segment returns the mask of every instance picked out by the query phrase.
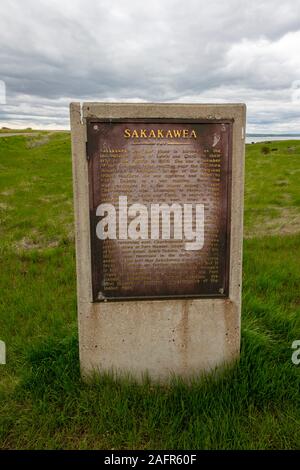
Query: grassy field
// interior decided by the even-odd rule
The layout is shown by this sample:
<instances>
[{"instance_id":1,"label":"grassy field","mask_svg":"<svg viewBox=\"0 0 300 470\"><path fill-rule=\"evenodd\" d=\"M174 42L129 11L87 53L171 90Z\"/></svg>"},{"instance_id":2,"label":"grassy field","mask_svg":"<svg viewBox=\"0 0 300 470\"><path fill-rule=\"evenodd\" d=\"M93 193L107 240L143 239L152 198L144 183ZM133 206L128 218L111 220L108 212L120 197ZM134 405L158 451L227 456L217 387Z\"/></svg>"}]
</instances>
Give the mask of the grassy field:
<instances>
[{"instance_id":1,"label":"grassy field","mask_svg":"<svg viewBox=\"0 0 300 470\"><path fill-rule=\"evenodd\" d=\"M177 381L166 387L146 382L139 386L130 380L114 381L107 375L88 385L81 382L79 373L76 310L70 139L67 133L41 134L36 136L1 137L0 142L0 215L1 219L0 337L7 345L7 365L0 365L0 447L12 449L61 448L92 449L96 448L135 449L295 449L300 447L300 367L291 362L291 343L300 337L300 141L273 142L269 144L255 144L247 146L246 168L245 224L242 336L241 361L218 377L196 378L191 387Z\"/></svg>"}]
</instances>

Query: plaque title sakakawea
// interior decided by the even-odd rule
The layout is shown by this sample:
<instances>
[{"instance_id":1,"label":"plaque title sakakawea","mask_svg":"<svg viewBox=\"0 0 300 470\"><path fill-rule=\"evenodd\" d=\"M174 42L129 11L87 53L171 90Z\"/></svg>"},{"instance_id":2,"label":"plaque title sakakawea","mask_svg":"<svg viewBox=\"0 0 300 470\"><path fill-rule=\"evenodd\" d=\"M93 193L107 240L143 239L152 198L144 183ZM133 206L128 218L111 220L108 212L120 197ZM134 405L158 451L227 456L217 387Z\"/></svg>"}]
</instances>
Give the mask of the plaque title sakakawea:
<instances>
[{"instance_id":1,"label":"plaque title sakakawea","mask_svg":"<svg viewBox=\"0 0 300 470\"><path fill-rule=\"evenodd\" d=\"M155 139L172 138L170 139L177 138L182 138L186 139L190 138L197 139L197 134L195 130L183 129L136 129L130 129L128 128L124 130L124 138L141 138L145 139L149 138Z\"/></svg>"}]
</instances>

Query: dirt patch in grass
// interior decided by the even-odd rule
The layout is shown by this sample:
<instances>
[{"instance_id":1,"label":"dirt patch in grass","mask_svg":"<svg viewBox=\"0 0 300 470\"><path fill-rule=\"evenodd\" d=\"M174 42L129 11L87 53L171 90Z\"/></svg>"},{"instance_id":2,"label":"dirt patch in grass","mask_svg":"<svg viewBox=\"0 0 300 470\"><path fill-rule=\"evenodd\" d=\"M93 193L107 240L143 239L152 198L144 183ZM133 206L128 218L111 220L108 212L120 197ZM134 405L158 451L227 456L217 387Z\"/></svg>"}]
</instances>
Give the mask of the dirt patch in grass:
<instances>
[{"instance_id":1,"label":"dirt patch in grass","mask_svg":"<svg viewBox=\"0 0 300 470\"><path fill-rule=\"evenodd\" d=\"M18 251L27 250L41 250L47 248L54 248L58 246L59 246L59 240L47 241L38 241L30 239L30 238L25 237L20 240L20 241L16 242L15 246Z\"/></svg>"},{"instance_id":2,"label":"dirt patch in grass","mask_svg":"<svg viewBox=\"0 0 300 470\"><path fill-rule=\"evenodd\" d=\"M13 195L15 191L14 189L9 189L11 190L8 190L1 192L1 195L4 196L9 196Z\"/></svg>"},{"instance_id":3,"label":"dirt patch in grass","mask_svg":"<svg viewBox=\"0 0 300 470\"><path fill-rule=\"evenodd\" d=\"M60 245L60 239L48 239L42 234L36 230L32 230L31 234L25 237L20 240L16 241L14 245L16 250L19 252L21 251L36 250L41 250L49 248L54 248Z\"/></svg>"},{"instance_id":4,"label":"dirt patch in grass","mask_svg":"<svg viewBox=\"0 0 300 470\"><path fill-rule=\"evenodd\" d=\"M268 217L260 218L255 225L254 223L251 228L246 228L244 234L245 238L250 238L266 236L273 235L283 235L294 234L300 232L300 212L299 208L293 207L287 207L279 208L278 206L278 216L272 218Z\"/></svg>"},{"instance_id":5,"label":"dirt patch in grass","mask_svg":"<svg viewBox=\"0 0 300 470\"><path fill-rule=\"evenodd\" d=\"M43 232L39 230L33 229L27 235L13 243L13 248L18 252L30 251L33 250L42 251L46 249L59 247L70 243L74 243L74 227L72 223L65 223L65 229L63 233L57 234L51 236L47 231Z\"/></svg>"},{"instance_id":6,"label":"dirt patch in grass","mask_svg":"<svg viewBox=\"0 0 300 470\"><path fill-rule=\"evenodd\" d=\"M47 144L49 142L50 138L49 134L30 138L27 139L26 146L28 149L37 148L35 147L40 147Z\"/></svg>"}]
</instances>

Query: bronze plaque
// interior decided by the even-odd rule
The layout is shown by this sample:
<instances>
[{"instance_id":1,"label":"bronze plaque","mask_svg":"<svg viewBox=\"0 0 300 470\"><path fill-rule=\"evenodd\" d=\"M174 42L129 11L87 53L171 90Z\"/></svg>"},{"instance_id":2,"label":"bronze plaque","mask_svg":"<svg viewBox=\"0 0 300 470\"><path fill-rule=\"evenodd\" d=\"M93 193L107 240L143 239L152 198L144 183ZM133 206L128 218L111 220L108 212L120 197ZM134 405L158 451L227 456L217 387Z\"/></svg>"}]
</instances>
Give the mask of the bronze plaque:
<instances>
[{"instance_id":1,"label":"bronze plaque","mask_svg":"<svg viewBox=\"0 0 300 470\"><path fill-rule=\"evenodd\" d=\"M92 287L94 301L111 300L195 297L228 297L229 281L229 263L232 121L145 120L89 120L87 124L87 154L89 170Z\"/></svg>"}]
</instances>

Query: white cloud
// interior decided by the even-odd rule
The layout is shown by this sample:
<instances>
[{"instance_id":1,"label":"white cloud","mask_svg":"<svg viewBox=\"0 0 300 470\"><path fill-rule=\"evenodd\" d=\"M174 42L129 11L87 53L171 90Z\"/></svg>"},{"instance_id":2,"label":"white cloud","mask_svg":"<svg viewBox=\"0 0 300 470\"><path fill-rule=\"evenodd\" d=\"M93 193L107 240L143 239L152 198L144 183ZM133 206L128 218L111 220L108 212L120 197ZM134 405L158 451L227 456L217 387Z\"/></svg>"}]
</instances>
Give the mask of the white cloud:
<instances>
[{"instance_id":1,"label":"white cloud","mask_svg":"<svg viewBox=\"0 0 300 470\"><path fill-rule=\"evenodd\" d=\"M300 77L300 57L299 53L300 37L300 30L288 33L274 42L267 39L249 40L244 39L239 43L234 45L228 50L226 60L227 63L224 71L224 75L229 77L233 80L238 80L247 83L249 87L254 87L263 88L266 90L274 88L283 88L290 87L293 81Z\"/></svg>"}]
</instances>

